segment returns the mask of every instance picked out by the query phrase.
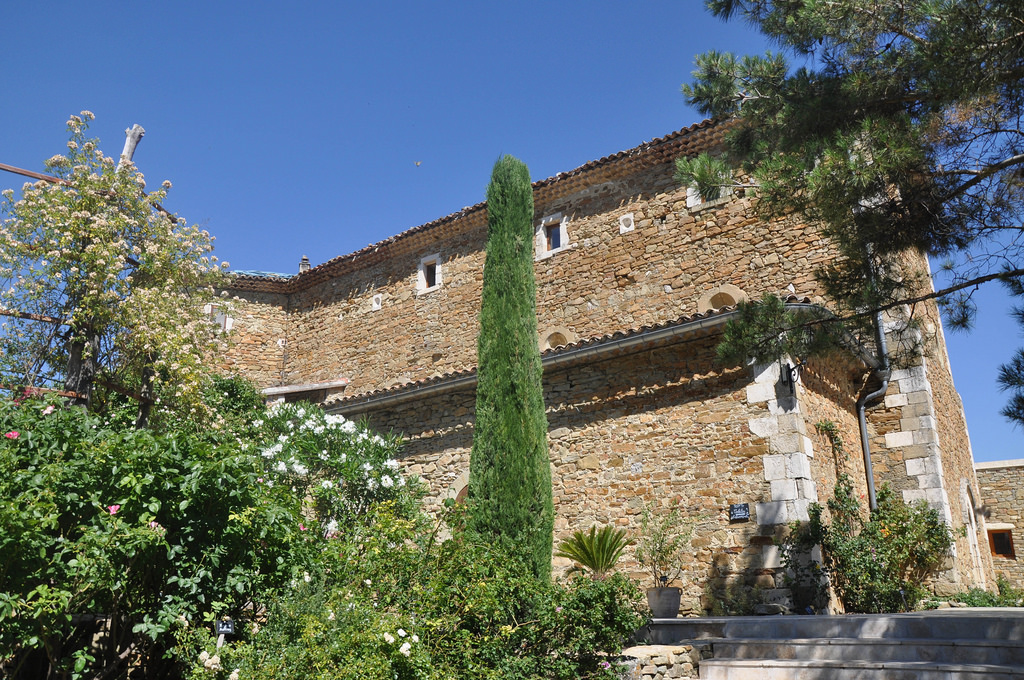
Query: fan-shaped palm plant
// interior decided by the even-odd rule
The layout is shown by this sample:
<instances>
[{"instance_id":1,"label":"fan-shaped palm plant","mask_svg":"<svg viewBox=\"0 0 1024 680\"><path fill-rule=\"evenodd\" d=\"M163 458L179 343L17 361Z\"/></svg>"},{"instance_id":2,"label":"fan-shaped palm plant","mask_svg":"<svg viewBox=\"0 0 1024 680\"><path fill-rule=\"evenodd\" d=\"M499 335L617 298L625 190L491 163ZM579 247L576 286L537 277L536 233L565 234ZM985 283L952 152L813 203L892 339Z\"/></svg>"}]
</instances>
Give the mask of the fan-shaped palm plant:
<instances>
[{"instance_id":1,"label":"fan-shaped palm plant","mask_svg":"<svg viewBox=\"0 0 1024 680\"><path fill-rule=\"evenodd\" d=\"M592 526L588 533L577 531L568 539L563 541L559 546L556 556L565 557L573 560L586 570L590 571L593 578L602 580L615 565L625 548L632 543L625 530L615 528L609 525L598 530L596 526Z\"/></svg>"}]
</instances>

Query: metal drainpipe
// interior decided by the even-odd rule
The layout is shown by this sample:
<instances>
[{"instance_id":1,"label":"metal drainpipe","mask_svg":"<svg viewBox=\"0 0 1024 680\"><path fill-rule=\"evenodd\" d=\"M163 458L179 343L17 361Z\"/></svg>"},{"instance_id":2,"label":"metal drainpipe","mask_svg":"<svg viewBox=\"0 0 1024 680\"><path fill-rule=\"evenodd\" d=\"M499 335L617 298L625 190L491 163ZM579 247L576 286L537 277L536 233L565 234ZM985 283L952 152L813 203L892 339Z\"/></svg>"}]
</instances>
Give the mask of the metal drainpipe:
<instances>
[{"instance_id":1,"label":"metal drainpipe","mask_svg":"<svg viewBox=\"0 0 1024 680\"><path fill-rule=\"evenodd\" d=\"M870 446L867 427L865 410L867 403L885 395L887 390L891 373L881 311L875 318L879 366L873 374L881 380L881 387L877 390L859 398L856 405L860 431L868 493L869 507L873 512L877 506Z\"/></svg>"}]
</instances>

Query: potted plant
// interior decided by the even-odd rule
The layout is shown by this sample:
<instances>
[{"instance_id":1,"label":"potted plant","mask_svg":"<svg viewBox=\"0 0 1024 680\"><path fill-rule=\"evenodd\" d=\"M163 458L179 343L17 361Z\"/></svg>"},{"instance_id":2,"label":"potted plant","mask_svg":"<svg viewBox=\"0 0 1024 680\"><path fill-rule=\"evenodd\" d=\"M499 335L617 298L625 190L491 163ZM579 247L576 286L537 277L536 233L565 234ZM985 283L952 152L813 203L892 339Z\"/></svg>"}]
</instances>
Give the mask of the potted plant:
<instances>
[{"instance_id":1,"label":"potted plant","mask_svg":"<svg viewBox=\"0 0 1024 680\"><path fill-rule=\"evenodd\" d=\"M682 558L693 532L693 524L682 519L678 508L660 517L654 515L654 505L647 505L643 512L635 556L638 562L652 577L654 586L647 590L647 599L654 618L674 618L678 616L681 594L681 589L672 585L682 573Z\"/></svg>"}]
</instances>

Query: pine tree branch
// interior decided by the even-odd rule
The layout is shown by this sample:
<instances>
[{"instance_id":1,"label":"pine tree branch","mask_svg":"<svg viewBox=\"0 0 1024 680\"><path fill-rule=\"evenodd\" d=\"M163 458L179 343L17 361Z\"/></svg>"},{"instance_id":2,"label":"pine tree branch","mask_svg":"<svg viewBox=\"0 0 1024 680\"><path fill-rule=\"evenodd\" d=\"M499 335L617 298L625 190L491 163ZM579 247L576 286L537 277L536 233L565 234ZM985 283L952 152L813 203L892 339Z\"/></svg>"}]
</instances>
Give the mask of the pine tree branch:
<instances>
[{"instance_id":1,"label":"pine tree branch","mask_svg":"<svg viewBox=\"0 0 1024 680\"><path fill-rule=\"evenodd\" d=\"M868 16L882 26L890 33L900 36L912 42L918 47L923 49L931 47L931 42L922 37L911 32L904 27L893 24L873 11L863 4L855 3L844 3L840 9L844 11L849 10L853 12ZM828 3L837 7L840 3Z\"/></svg>"},{"instance_id":2,"label":"pine tree branch","mask_svg":"<svg viewBox=\"0 0 1024 680\"><path fill-rule=\"evenodd\" d=\"M943 289L918 296L898 300L875 307L869 310L843 316L837 315L829 318L817 319L799 324L794 328L784 329L784 332L828 323L843 322L870 317L887 310L906 305L914 305L932 299L938 299L967 288L981 285L994 280L1024 277L1024 268L1018 268L978 277Z\"/></svg>"},{"instance_id":3,"label":"pine tree branch","mask_svg":"<svg viewBox=\"0 0 1024 680\"><path fill-rule=\"evenodd\" d=\"M964 192L985 179L1007 168L1024 163L1024 154L1017 154L996 163L991 164L979 170L968 170L970 169L943 171L932 173L935 176L951 176L968 175L973 177L950 192L945 200L949 199Z\"/></svg>"}]
</instances>

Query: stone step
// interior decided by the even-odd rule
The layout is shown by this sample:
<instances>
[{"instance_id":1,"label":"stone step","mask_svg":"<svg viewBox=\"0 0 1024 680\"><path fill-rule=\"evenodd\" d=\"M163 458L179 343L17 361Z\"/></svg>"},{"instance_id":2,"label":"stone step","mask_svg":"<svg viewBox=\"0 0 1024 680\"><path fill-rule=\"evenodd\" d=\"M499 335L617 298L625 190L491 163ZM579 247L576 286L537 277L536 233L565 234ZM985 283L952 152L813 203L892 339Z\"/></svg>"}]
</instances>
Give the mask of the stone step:
<instances>
[{"instance_id":1,"label":"stone step","mask_svg":"<svg viewBox=\"0 0 1024 680\"><path fill-rule=\"evenodd\" d=\"M901 639L902 640L837 638L827 639L774 639L755 638L717 640L712 643L713 657L719 659L829 660L836 661L895 662L899 661L956 664L978 664L1004 666L1024 666L1024 643L1011 641L975 640Z\"/></svg>"},{"instance_id":2,"label":"stone step","mask_svg":"<svg viewBox=\"0 0 1024 680\"><path fill-rule=\"evenodd\" d=\"M737 617L674 619L656 619L638 633L638 640L656 644L674 644L681 640L719 638L784 638L807 639L813 638L932 639L958 640L968 639L1024 641L1024 610L1012 608L946 610L884 615L794 616Z\"/></svg>"},{"instance_id":3,"label":"stone step","mask_svg":"<svg viewBox=\"0 0 1024 680\"><path fill-rule=\"evenodd\" d=\"M879 663L848 661L753 660L735 659L707 659L700 662L699 677L703 680L1024 680L1024 667L975 664L941 664L925 662L901 662Z\"/></svg>"}]
</instances>

